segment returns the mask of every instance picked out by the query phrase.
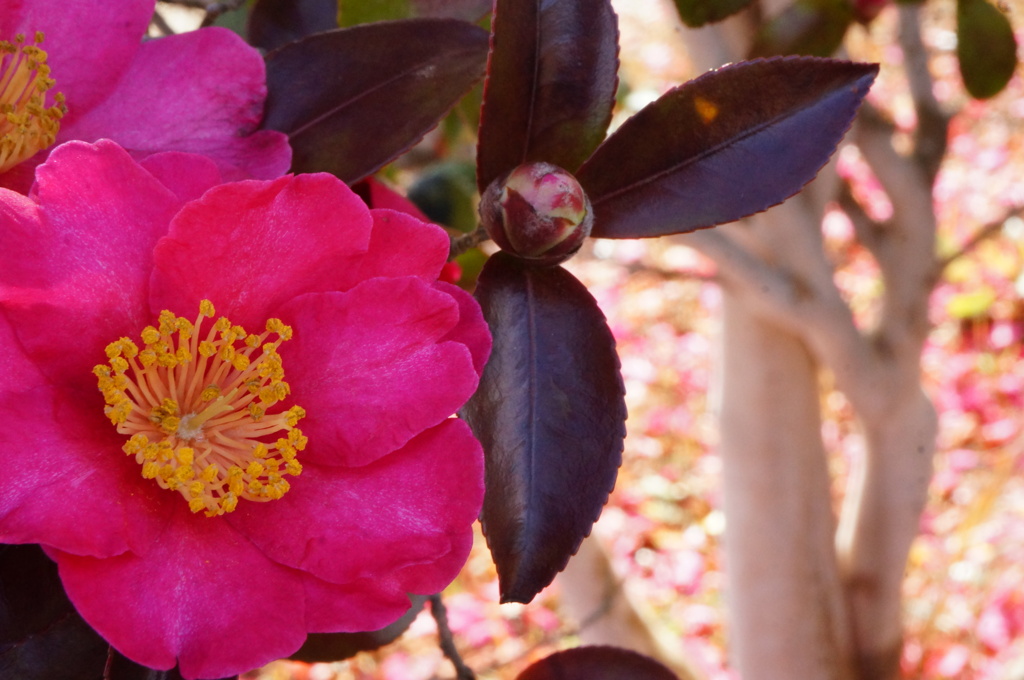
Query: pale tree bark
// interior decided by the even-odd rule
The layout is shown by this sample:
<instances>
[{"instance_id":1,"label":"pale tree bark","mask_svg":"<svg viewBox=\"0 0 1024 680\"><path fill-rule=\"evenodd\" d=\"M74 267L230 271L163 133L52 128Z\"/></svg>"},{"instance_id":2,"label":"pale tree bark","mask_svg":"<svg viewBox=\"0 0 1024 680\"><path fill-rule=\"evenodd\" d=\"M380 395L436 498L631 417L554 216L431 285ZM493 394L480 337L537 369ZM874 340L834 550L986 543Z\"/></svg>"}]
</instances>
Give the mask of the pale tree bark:
<instances>
[{"instance_id":1,"label":"pale tree bark","mask_svg":"<svg viewBox=\"0 0 1024 680\"><path fill-rule=\"evenodd\" d=\"M869 106L850 136L875 172L895 208L890 221L874 224L841 187L831 166L801 194L779 207L738 224L679 237L680 242L696 247L717 263L724 293L721 344L719 407L726 529L725 543L731 660L744 680L882 680L897 676L902 639L900 590L906 561L926 499L937 432L936 412L921 386L920 355L929 330L927 303L941 268L935 257L935 217L930 193L945 147L946 121L932 95L932 84L921 40L917 5L899 6L904 66L920 122L912 153L903 157L894 149L892 128ZM879 264L884 289L881 314L874 328L859 328L837 288L822 244L821 223L828 201L838 198L853 220L858 238ZM820 426L819 384L822 370L830 372L856 412L864 442L862 458L853 461L840 515L835 517ZM685 34L690 54L700 71L740 59L751 32L749 16Z\"/></svg>"}]
</instances>

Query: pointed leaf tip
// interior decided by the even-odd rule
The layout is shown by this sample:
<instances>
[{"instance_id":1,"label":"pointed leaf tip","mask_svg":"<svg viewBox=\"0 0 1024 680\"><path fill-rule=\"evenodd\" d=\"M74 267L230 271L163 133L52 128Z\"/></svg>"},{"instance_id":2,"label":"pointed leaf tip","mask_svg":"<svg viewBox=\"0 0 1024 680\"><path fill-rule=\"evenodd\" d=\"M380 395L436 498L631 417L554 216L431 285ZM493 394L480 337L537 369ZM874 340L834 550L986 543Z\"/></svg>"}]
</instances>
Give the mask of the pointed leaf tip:
<instances>
[{"instance_id":1,"label":"pointed leaf tip","mask_svg":"<svg viewBox=\"0 0 1024 680\"><path fill-rule=\"evenodd\" d=\"M618 44L617 19L609 0L561 0L557 2L498 0L495 9L478 145L478 187L481 194L494 179L525 162L545 161L574 172L603 139L611 118L617 84Z\"/></svg>"},{"instance_id":2,"label":"pointed leaf tip","mask_svg":"<svg viewBox=\"0 0 1024 680\"><path fill-rule=\"evenodd\" d=\"M479 279L477 295L494 338L493 349L476 394L460 412L484 447L486 464L485 497L480 521L498 571L501 602L528 602L560 572L590 531L613 487L622 455L626 413L624 392L614 340L599 307L584 286L562 267L534 268L503 252L489 259Z\"/></svg>"},{"instance_id":3,"label":"pointed leaf tip","mask_svg":"<svg viewBox=\"0 0 1024 680\"><path fill-rule=\"evenodd\" d=\"M712 71L675 89L630 118L594 152L577 174L595 209L594 237L612 238L652 237L685 232L737 220L777 204L799 191L827 162L849 127L878 70L879 66L812 57L784 57L741 62Z\"/></svg>"}]
</instances>

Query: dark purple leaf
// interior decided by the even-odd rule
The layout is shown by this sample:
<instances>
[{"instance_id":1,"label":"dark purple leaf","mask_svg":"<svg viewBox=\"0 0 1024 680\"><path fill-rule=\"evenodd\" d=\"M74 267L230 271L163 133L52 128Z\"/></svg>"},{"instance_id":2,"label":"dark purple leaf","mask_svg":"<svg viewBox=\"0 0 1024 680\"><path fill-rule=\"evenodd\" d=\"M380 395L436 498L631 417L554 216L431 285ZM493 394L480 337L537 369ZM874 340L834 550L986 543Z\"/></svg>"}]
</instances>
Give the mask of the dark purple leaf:
<instances>
[{"instance_id":1,"label":"dark purple leaf","mask_svg":"<svg viewBox=\"0 0 1024 680\"><path fill-rule=\"evenodd\" d=\"M681 19L689 27L699 27L709 23L717 22L739 11L750 4L751 0L674 0Z\"/></svg>"},{"instance_id":2,"label":"dark purple leaf","mask_svg":"<svg viewBox=\"0 0 1024 680\"><path fill-rule=\"evenodd\" d=\"M475 22L487 15L492 6L492 0L409 0L416 16L425 17L442 17L466 20Z\"/></svg>"},{"instance_id":3,"label":"dark purple leaf","mask_svg":"<svg viewBox=\"0 0 1024 680\"><path fill-rule=\"evenodd\" d=\"M309 35L337 28L338 0L259 0L252 8L249 18L248 33L250 42L255 46L267 51L271 51L288 43L305 37Z\"/></svg>"},{"instance_id":4,"label":"dark purple leaf","mask_svg":"<svg viewBox=\"0 0 1024 680\"><path fill-rule=\"evenodd\" d=\"M449 19L416 19L368 24L316 34L283 47L267 56L268 100L263 126L287 133L294 152L292 169L297 172L327 171L350 183L368 176L412 146L435 125L483 73L487 49L487 32L473 25Z\"/></svg>"},{"instance_id":5,"label":"dark purple leaf","mask_svg":"<svg viewBox=\"0 0 1024 680\"><path fill-rule=\"evenodd\" d=\"M1017 63L1017 44L1012 27L1007 17L995 6L985 0L957 0L957 52L961 74L966 88L973 98L984 99L994 96L1003 90L1014 73Z\"/></svg>"},{"instance_id":6,"label":"dark purple leaf","mask_svg":"<svg viewBox=\"0 0 1024 680\"><path fill-rule=\"evenodd\" d=\"M879 68L875 65L807 57L788 57L737 63L706 74L675 89L633 116L602 144L576 175L590 197L595 213L594 236L609 238L651 237L686 232L739 219L779 203L800 190L828 160L848 128Z\"/></svg>"},{"instance_id":7,"label":"dark purple leaf","mask_svg":"<svg viewBox=\"0 0 1024 680\"><path fill-rule=\"evenodd\" d=\"M16 678L20 680L78 680L82 678L99 678L102 674L107 656L108 644L82 620L66 597L54 563L36 545L0 545L0 678Z\"/></svg>"},{"instance_id":8,"label":"dark purple leaf","mask_svg":"<svg viewBox=\"0 0 1024 680\"><path fill-rule=\"evenodd\" d=\"M114 650L112 650L106 673L102 680L184 680L177 668L166 670L158 670L149 668L136 663L128 659ZM239 676L231 676L222 680L236 680Z\"/></svg>"},{"instance_id":9,"label":"dark purple leaf","mask_svg":"<svg viewBox=\"0 0 1024 680\"><path fill-rule=\"evenodd\" d=\"M423 609L427 596L411 595L412 606L403 616L393 623L377 631L349 633L316 633L308 635L305 644L290 658L310 663L338 661L352 657L361 652L375 650L394 641L404 633Z\"/></svg>"},{"instance_id":10,"label":"dark purple leaf","mask_svg":"<svg viewBox=\"0 0 1024 680\"><path fill-rule=\"evenodd\" d=\"M607 646L583 646L555 653L531 665L518 676L516 680L678 680L677 676L667 668L651 658L629 650Z\"/></svg>"},{"instance_id":11,"label":"dark purple leaf","mask_svg":"<svg viewBox=\"0 0 1024 680\"><path fill-rule=\"evenodd\" d=\"M478 187L481 194L492 180L524 162L545 161L574 172L602 140L609 125L617 82L617 20L608 0L497 0L494 13L491 50L488 63L478 147Z\"/></svg>"},{"instance_id":12,"label":"dark purple leaf","mask_svg":"<svg viewBox=\"0 0 1024 680\"><path fill-rule=\"evenodd\" d=\"M833 54L841 45L847 29L854 19L854 7L849 0L797 0L761 26L750 50L749 57L764 57L778 55L806 55L827 57Z\"/></svg>"},{"instance_id":13,"label":"dark purple leaf","mask_svg":"<svg viewBox=\"0 0 1024 680\"><path fill-rule=\"evenodd\" d=\"M476 293L494 338L493 349L477 392L460 413L483 444L486 463L485 496L481 517L483 530L498 570L501 602L528 602L556 576L591 529L614 484L622 453L626 413L623 386L613 337L599 308L584 286L562 267L534 268L503 252L490 257L480 276Z\"/></svg>"}]
</instances>

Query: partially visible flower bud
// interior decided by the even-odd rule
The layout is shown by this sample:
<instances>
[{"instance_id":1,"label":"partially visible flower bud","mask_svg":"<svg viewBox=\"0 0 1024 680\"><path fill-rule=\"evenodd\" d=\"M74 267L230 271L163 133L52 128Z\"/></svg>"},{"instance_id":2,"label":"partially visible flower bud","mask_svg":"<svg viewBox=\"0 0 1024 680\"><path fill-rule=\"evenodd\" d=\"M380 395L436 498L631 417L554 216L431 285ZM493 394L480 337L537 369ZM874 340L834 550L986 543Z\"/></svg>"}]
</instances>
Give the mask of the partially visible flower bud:
<instances>
[{"instance_id":1,"label":"partially visible flower bud","mask_svg":"<svg viewBox=\"0 0 1024 680\"><path fill-rule=\"evenodd\" d=\"M499 247L508 252L541 265L554 265L566 260L576 252L590 233L593 220L591 205L578 181L569 172L549 163L540 162L521 165L491 183L482 196L480 211L482 222L489 235Z\"/></svg>"}]
</instances>

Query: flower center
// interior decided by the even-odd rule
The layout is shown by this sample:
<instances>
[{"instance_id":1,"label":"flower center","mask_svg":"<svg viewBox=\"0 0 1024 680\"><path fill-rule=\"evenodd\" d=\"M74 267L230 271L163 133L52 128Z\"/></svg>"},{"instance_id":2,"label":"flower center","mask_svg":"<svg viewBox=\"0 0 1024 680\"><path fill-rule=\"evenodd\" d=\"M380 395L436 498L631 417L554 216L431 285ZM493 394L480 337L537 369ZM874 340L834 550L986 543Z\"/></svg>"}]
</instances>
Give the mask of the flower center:
<instances>
[{"instance_id":1,"label":"flower center","mask_svg":"<svg viewBox=\"0 0 1024 680\"><path fill-rule=\"evenodd\" d=\"M292 328L275 319L268 319L264 333L253 335L221 316L201 339L203 321L216 313L210 300L203 300L195 324L166 310L159 316L159 327L148 326L141 332L144 350L124 336L106 347L109 364L99 364L93 369L106 402L104 411L121 434L130 435L122 449L142 466L142 477L155 480L162 488L180 492L194 514L204 510L208 518L235 510L240 498L265 502L281 498L290 488L284 475L300 475L302 468L295 455L304 449L308 440L295 425L306 413L299 405L272 414L267 411L287 397L290 391L277 348L292 337ZM265 342L272 333L277 339Z\"/></svg>"},{"instance_id":2,"label":"flower center","mask_svg":"<svg viewBox=\"0 0 1024 680\"><path fill-rule=\"evenodd\" d=\"M43 32L36 32L33 44L25 44L25 35L18 34L13 42L0 40L0 172L4 172L53 144L60 126L60 120L66 111L63 94L56 93L53 106L45 107L46 94L56 83L50 76L50 67L46 64L47 53L38 46L43 40Z\"/></svg>"}]
</instances>

